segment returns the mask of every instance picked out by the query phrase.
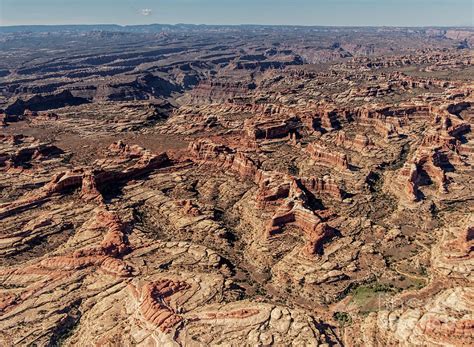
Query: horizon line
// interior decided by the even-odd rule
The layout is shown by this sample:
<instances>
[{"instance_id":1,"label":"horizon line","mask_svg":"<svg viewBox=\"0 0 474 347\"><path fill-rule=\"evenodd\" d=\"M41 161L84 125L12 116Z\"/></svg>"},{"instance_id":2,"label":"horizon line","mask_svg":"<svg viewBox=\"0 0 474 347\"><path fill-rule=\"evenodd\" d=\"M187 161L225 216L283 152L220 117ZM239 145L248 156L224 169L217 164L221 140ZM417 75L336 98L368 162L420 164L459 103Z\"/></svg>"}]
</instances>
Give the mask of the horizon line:
<instances>
[{"instance_id":1,"label":"horizon line","mask_svg":"<svg viewBox=\"0 0 474 347\"><path fill-rule=\"evenodd\" d=\"M0 28L31 27L49 27L72 26L114 26L126 28L127 27L139 27L159 25L166 26L178 26L182 25L193 26L230 27L248 26L271 27L299 27L303 28L305 27L310 28L314 27L325 28L467 28L474 29L474 24L469 24L461 25L463 24L443 25L397 25L331 25L309 24L259 24L251 23L229 24L217 24L195 23L159 23L137 24L100 23L73 23L69 24L65 23L63 24L26 24L0 25Z\"/></svg>"}]
</instances>

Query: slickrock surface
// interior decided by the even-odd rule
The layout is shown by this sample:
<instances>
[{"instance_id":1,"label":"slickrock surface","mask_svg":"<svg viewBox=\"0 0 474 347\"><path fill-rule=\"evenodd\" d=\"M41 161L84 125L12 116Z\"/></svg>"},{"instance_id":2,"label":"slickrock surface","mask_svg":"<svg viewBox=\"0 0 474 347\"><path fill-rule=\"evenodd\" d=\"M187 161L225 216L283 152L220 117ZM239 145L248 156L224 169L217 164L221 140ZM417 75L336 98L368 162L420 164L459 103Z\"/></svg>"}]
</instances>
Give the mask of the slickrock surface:
<instances>
[{"instance_id":1,"label":"slickrock surface","mask_svg":"<svg viewBox=\"0 0 474 347\"><path fill-rule=\"evenodd\" d=\"M473 29L387 29L235 27L198 27L178 26L139 32L93 31L41 33L0 33L4 48L0 54L0 346L387 346L474 346L474 107L472 55ZM74 37L77 41L73 48L67 43Z\"/></svg>"}]
</instances>

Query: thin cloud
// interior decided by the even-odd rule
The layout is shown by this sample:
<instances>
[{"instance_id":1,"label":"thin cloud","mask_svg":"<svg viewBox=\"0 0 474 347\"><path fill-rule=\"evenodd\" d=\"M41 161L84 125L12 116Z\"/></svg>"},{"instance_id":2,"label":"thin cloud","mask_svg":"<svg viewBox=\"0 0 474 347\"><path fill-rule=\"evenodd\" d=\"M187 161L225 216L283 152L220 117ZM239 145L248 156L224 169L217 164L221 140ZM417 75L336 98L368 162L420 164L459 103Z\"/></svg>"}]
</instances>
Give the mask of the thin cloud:
<instances>
[{"instance_id":1,"label":"thin cloud","mask_svg":"<svg viewBox=\"0 0 474 347\"><path fill-rule=\"evenodd\" d=\"M144 8L146 9L141 9L140 12L143 16L150 16L152 14L152 10L148 8Z\"/></svg>"}]
</instances>

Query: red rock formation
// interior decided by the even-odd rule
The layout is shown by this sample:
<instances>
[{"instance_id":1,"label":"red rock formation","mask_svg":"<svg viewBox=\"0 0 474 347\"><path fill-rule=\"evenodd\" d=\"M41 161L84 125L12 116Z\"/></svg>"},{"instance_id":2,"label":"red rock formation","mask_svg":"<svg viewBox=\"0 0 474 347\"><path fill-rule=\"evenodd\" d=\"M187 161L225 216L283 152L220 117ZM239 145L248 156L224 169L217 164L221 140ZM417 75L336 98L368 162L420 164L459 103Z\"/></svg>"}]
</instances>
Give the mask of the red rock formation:
<instances>
[{"instance_id":1,"label":"red rock formation","mask_svg":"<svg viewBox=\"0 0 474 347\"><path fill-rule=\"evenodd\" d=\"M0 135L0 144L4 146L0 146L0 166L6 167L8 162L8 168L16 167L21 168L26 166L30 166L33 162L49 158L56 154L63 153L60 149L53 145L39 141L33 137L20 135Z\"/></svg>"},{"instance_id":2,"label":"red rock formation","mask_svg":"<svg viewBox=\"0 0 474 347\"><path fill-rule=\"evenodd\" d=\"M387 140L390 140L398 137L398 129L408 124L410 117L427 117L428 111L427 107L423 106L407 105L396 108L384 107L375 106L356 108L350 112L351 118L353 120L359 125L371 127L378 133Z\"/></svg>"},{"instance_id":3,"label":"red rock formation","mask_svg":"<svg viewBox=\"0 0 474 347\"><path fill-rule=\"evenodd\" d=\"M249 119L244 122L244 130L246 137L252 141L263 140L268 140L282 138L286 138L299 127L299 120L295 117L290 117L285 119L279 120L275 120L273 117L271 118L264 116L256 119Z\"/></svg>"},{"instance_id":4,"label":"red rock formation","mask_svg":"<svg viewBox=\"0 0 474 347\"><path fill-rule=\"evenodd\" d=\"M267 237L273 236L281 232L283 226L292 223L296 222L296 218L294 208L295 204L294 202L286 202L280 206L276 212L272 217L267 226L266 231ZM319 224L319 220L315 222Z\"/></svg>"},{"instance_id":5,"label":"red rock formation","mask_svg":"<svg viewBox=\"0 0 474 347\"><path fill-rule=\"evenodd\" d=\"M351 111L347 109L338 108L337 106L322 102L316 105L310 109L309 113L305 112L301 114L298 112L303 122L310 131L314 130L319 131L323 130L328 131L338 129L341 127L341 123L346 122L350 119L350 115Z\"/></svg>"},{"instance_id":6,"label":"red rock formation","mask_svg":"<svg viewBox=\"0 0 474 347\"><path fill-rule=\"evenodd\" d=\"M312 143L308 145L307 150L313 160L318 164L342 170L348 170L349 168L348 160L346 155L341 153L334 152L328 149L323 147L316 143Z\"/></svg>"},{"instance_id":7,"label":"red rock formation","mask_svg":"<svg viewBox=\"0 0 474 347\"><path fill-rule=\"evenodd\" d=\"M129 246L124 236L125 226L119 217L115 214L105 210L101 210L96 214L95 221L93 225L94 228L103 228L107 231L102 242L100 246L102 252L106 255L115 257L120 256L124 254L129 251Z\"/></svg>"},{"instance_id":8,"label":"red rock formation","mask_svg":"<svg viewBox=\"0 0 474 347\"><path fill-rule=\"evenodd\" d=\"M190 144L189 149L194 160L210 163L224 170L229 169L243 178L252 180L259 187L256 197L257 207L264 208L272 203L289 197L293 179L289 176L274 172L264 171L258 168L258 164L244 153L235 151L224 145L218 145L208 141L200 140ZM343 192L337 185L334 180L327 178L302 178L295 181L297 185L304 185L306 189L314 194L327 194L342 201Z\"/></svg>"},{"instance_id":9,"label":"red rock formation","mask_svg":"<svg viewBox=\"0 0 474 347\"><path fill-rule=\"evenodd\" d=\"M460 119L456 114L461 111L471 106L471 104L467 102L462 102L460 103L456 103L437 105L433 105L430 110L433 118L433 124L440 126L442 131L447 133L450 136L457 138L462 135L471 131L471 124Z\"/></svg>"},{"instance_id":10,"label":"red rock formation","mask_svg":"<svg viewBox=\"0 0 474 347\"><path fill-rule=\"evenodd\" d=\"M362 151L369 147L373 146L373 142L364 134L356 134L355 139L350 139L344 131L339 131L337 134L335 144L344 148L353 150Z\"/></svg>"},{"instance_id":11,"label":"red rock formation","mask_svg":"<svg viewBox=\"0 0 474 347\"><path fill-rule=\"evenodd\" d=\"M334 230L325 223L320 222L322 218L307 208L300 202L288 201L279 208L268 224L266 232L268 237L271 237L281 232L282 228L287 225L294 225L303 231L306 239L306 244L303 249L305 255L310 257L315 255L320 252L323 242L334 235Z\"/></svg>"},{"instance_id":12,"label":"red rock formation","mask_svg":"<svg viewBox=\"0 0 474 347\"><path fill-rule=\"evenodd\" d=\"M109 150L112 155L111 159L107 160L103 160L96 164L100 169L94 171L93 174L95 179L96 185L99 189L102 185L106 185L112 182L126 180L146 174L156 169L164 167L169 164L169 159L166 153L154 154L137 145L129 146L120 141L110 145ZM118 155L119 159L116 158Z\"/></svg>"},{"instance_id":13,"label":"red rock formation","mask_svg":"<svg viewBox=\"0 0 474 347\"><path fill-rule=\"evenodd\" d=\"M340 201L342 201L344 193L339 187L335 181L331 178L316 178L301 178L301 183L305 188L311 192L316 195L323 194L327 194Z\"/></svg>"},{"instance_id":14,"label":"red rock formation","mask_svg":"<svg viewBox=\"0 0 474 347\"><path fill-rule=\"evenodd\" d=\"M141 156L145 150L141 147L137 145L133 145L131 146L124 143L123 141L119 140L119 141L112 143L108 148L109 151L114 154L117 155L121 156L125 158L137 158Z\"/></svg>"},{"instance_id":15,"label":"red rock formation","mask_svg":"<svg viewBox=\"0 0 474 347\"><path fill-rule=\"evenodd\" d=\"M258 170L258 164L242 152L238 152L223 145L218 145L208 141L200 140L190 143L189 150L194 160L205 162L210 162L218 165L223 169L227 169L237 173L240 177L255 180Z\"/></svg>"},{"instance_id":16,"label":"red rock formation","mask_svg":"<svg viewBox=\"0 0 474 347\"><path fill-rule=\"evenodd\" d=\"M474 225L467 225L459 234L455 240L446 242L442 247L442 248L446 254L446 258L453 260L460 259L470 258L473 256L474 246Z\"/></svg>"},{"instance_id":17,"label":"red rock formation","mask_svg":"<svg viewBox=\"0 0 474 347\"><path fill-rule=\"evenodd\" d=\"M76 169L78 170L73 170L65 172L60 173L53 176L52 180L42 188L42 193L49 196L55 193L59 193L67 189L77 188L82 185L83 169Z\"/></svg>"},{"instance_id":18,"label":"red rock formation","mask_svg":"<svg viewBox=\"0 0 474 347\"><path fill-rule=\"evenodd\" d=\"M113 155L111 159L107 160L100 160L94 163L94 167L99 165L100 169L75 169L54 175L50 182L41 188L33 192L26 197L7 204L0 204L0 218L17 212L25 208L43 203L47 199L53 195L62 193L67 190L77 189L82 186L81 196L87 201L95 201L101 204L102 200L100 191L103 186L111 183L129 179L151 172L151 171L168 165L169 159L166 153L156 155L138 146L128 146L120 142L111 145L110 150ZM116 159L117 155L122 159ZM241 162L237 160L236 165Z\"/></svg>"},{"instance_id":19,"label":"red rock formation","mask_svg":"<svg viewBox=\"0 0 474 347\"><path fill-rule=\"evenodd\" d=\"M85 202L91 201L95 201L98 203L102 203L103 199L102 195L98 189L96 180L95 175L93 171L88 171L84 173L82 180L81 197Z\"/></svg>"},{"instance_id":20,"label":"red rock formation","mask_svg":"<svg viewBox=\"0 0 474 347\"><path fill-rule=\"evenodd\" d=\"M182 200L177 202L176 204L183 209L184 213L191 216L198 216L202 214L198 207L190 200L188 199L184 200Z\"/></svg>"},{"instance_id":21,"label":"red rock formation","mask_svg":"<svg viewBox=\"0 0 474 347\"><path fill-rule=\"evenodd\" d=\"M405 187L406 197L407 195L409 201L418 201L419 197L418 188L419 173L416 164L413 164L409 166L408 171L405 171L408 169L406 168L400 172L402 173L400 173L402 177L406 176L408 179Z\"/></svg>"},{"instance_id":22,"label":"red rock formation","mask_svg":"<svg viewBox=\"0 0 474 347\"><path fill-rule=\"evenodd\" d=\"M281 199L284 199L288 197L290 192L290 181L277 181L270 178L260 180L259 188L256 197L257 206L260 208L264 208Z\"/></svg>"},{"instance_id":23,"label":"red rock formation","mask_svg":"<svg viewBox=\"0 0 474 347\"><path fill-rule=\"evenodd\" d=\"M50 258L43 260L39 263L39 266L50 271L75 271L93 266L99 267L107 273L120 277L129 277L132 272L132 268L119 259L105 256L83 256L79 257L63 256L57 256L59 257Z\"/></svg>"},{"instance_id":24,"label":"red rock formation","mask_svg":"<svg viewBox=\"0 0 474 347\"><path fill-rule=\"evenodd\" d=\"M440 153L436 152L431 155L429 153L425 156L420 156L418 160L418 164L429 176L433 180L437 183L439 191L444 194L447 190L447 186L448 182L445 172L441 165L439 154Z\"/></svg>"},{"instance_id":25,"label":"red rock formation","mask_svg":"<svg viewBox=\"0 0 474 347\"><path fill-rule=\"evenodd\" d=\"M13 306L17 301L18 300L17 296L12 294L7 294L9 295L2 295L0 298L0 313L8 312L6 311Z\"/></svg>"},{"instance_id":26,"label":"red rock formation","mask_svg":"<svg viewBox=\"0 0 474 347\"><path fill-rule=\"evenodd\" d=\"M463 346L473 345L474 320L470 319L461 319L453 321L444 321L438 318L431 318L423 324L422 329L426 335L436 338L436 341L445 343L450 345Z\"/></svg>"},{"instance_id":27,"label":"red rock formation","mask_svg":"<svg viewBox=\"0 0 474 347\"><path fill-rule=\"evenodd\" d=\"M18 212L29 207L41 204L54 194L61 192L66 189L75 188L80 186L82 182L82 171L78 170L76 171L72 171L55 175L51 181L43 187L33 192L29 195L18 200L8 203L0 204L0 218L2 218Z\"/></svg>"},{"instance_id":28,"label":"red rock formation","mask_svg":"<svg viewBox=\"0 0 474 347\"><path fill-rule=\"evenodd\" d=\"M129 244L124 235L125 226L117 215L111 212L101 209L96 214L92 222L88 227L89 230L101 229L105 231L105 235L100 245L74 251L71 255L58 256L45 259L40 262L41 267L57 271L60 270L64 271L77 270L92 266L98 266L106 272L121 277L125 277L130 276L133 269L118 258L122 256L130 250Z\"/></svg>"},{"instance_id":29,"label":"red rock formation","mask_svg":"<svg viewBox=\"0 0 474 347\"><path fill-rule=\"evenodd\" d=\"M343 193L333 180L312 178L308 179L296 179L286 175L262 171L255 164L244 155L239 160L239 154L224 145L218 145L205 141L199 141L190 144L190 151L195 159L217 165L223 169L230 169L244 178L251 179L259 186L256 198L257 206L263 209L275 203L280 204L266 228L266 236L270 237L280 232L284 225L293 224L302 229L311 241L306 249L313 249L320 246L320 242L316 239L323 229L323 238L330 235L326 232L330 228L316 229L322 218L306 207L307 197L304 189L313 193L329 194L341 201Z\"/></svg>"},{"instance_id":30,"label":"red rock formation","mask_svg":"<svg viewBox=\"0 0 474 347\"><path fill-rule=\"evenodd\" d=\"M256 198L257 204L260 208L264 208L268 203L284 198L288 197L290 180L285 176L280 174L264 171L260 169L258 163L242 152L238 152L226 146L217 144L203 140L193 142L189 144L189 151L193 160L196 161L211 164L217 167L221 170L229 170L233 172L243 179L247 179L252 181L259 186Z\"/></svg>"},{"instance_id":31,"label":"red rock formation","mask_svg":"<svg viewBox=\"0 0 474 347\"><path fill-rule=\"evenodd\" d=\"M322 218L306 206L307 197L298 180L293 180L290 189L289 196L277 210L268 224L266 230L267 237L271 237L281 232L283 227L290 224L295 226L302 230L306 239L306 244L304 248L305 255L309 256L313 256L321 251L321 247L323 242L334 235L334 229L330 228L326 223L322 223Z\"/></svg>"},{"instance_id":32,"label":"red rock formation","mask_svg":"<svg viewBox=\"0 0 474 347\"><path fill-rule=\"evenodd\" d=\"M304 251L307 256L311 256L316 254L320 252L322 245L326 240L334 235L334 229L330 227L327 223L319 223L316 228L313 228L306 232L306 236L307 240L306 244L304 248Z\"/></svg>"},{"instance_id":33,"label":"red rock formation","mask_svg":"<svg viewBox=\"0 0 474 347\"><path fill-rule=\"evenodd\" d=\"M398 136L398 128L408 124L411 118L428 118L430 114L430 108L426 105L419 105L409 104L396 107L382 107L377 105L352 108L342 108L327 103L323 103L315 106L312 110L313 115L309 116L304 112L300 117L307 128L311 130L317 130L323 128L326 130L331 130L340 128L342 124L354 121L361 125L373 127L379 133L388 139ZM365 142L362 138L358 138L361 144Z\"/></svg>"},{"instance_id":34,"label":"red rock formation","mask_svg":"<svg viewBox=\"0 0 474 347\"><path fill-rule=\"evenodd\" d=\"M427 178L433 181L437 184L440 193L445 193L447 190L448 181L444 170L443 169L443 161L442 157L438 151L434 150L431 151L421 150L414 156L412 160L408 161L399 172L397 179L401 186L395 185L400 189L395 193L399 194L404 192L408 201L417 201L419 198L418 190L420 185L424 185Z\"/></svg>"},{"instance_id":35,"label":"red rock formation","mask_svg":"<svg viewBox=\"0 0 474 347\"><path fill-rule=\"evenodd\" d=\"M199 161L218 161L225 162L230 159L226 158L236 152L226 146L213 143L209 141L202 140L198 140L190 143L189 148L188 148L193 158Z\"/></svg>"},{"instance_id":36,"label":"red rock formation","mask_svg":"<svg viewBox=\"0 0 474 347\"><path fill-rule=\"evenodd\" d=\"M121 277L129 277L132 275L133 269L123 261L121 259L117 259L112 257L105 257L100 263L100 268L105 272L114 276Z\"/></svg>"},{"instance_id":37,"label":"red rock formation","mask_svg":"<svg viewBox=\"0 0 474 347\"><path fill-rule=\"evenodd\" d=\"M461 143L456 138L452 136L446 131L429 131L424 137L421 145L425 147L439 147L453 151L458 152Z\"/></svg>"},{"instance_id":38,"label":"red rock formation","mask_svg":"<svg viewBox=\"0 0 474 347\"><path fill-rule=\"evenodd\" d=\"M181 291L191 288L191 286L185 282L175 282L171 280L165 279L158 281L145 284L142 289L139 299L139 309L141 314L145 320L152 324L157 328L166 333L170 332L172 328L182 321L182 317L177 314L169 305L172 297Z\"/></svg>"}]
</instances>

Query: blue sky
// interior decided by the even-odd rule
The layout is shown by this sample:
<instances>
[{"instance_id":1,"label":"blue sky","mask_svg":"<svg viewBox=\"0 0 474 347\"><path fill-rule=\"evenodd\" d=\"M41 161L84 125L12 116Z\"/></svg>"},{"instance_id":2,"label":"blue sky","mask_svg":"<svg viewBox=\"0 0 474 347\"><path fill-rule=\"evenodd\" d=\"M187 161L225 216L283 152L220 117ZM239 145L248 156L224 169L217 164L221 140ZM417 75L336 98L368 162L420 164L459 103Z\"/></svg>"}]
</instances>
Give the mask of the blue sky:
<instances>
[{"instance_id":1,"label":"blue sky","mask_svg":"<svg viewBox=\"0 0 474 347\"><path fill-rule=\"evenodd\" d=\"M366 25L411 26L426 26L437 25L442 26L457 25L464 26L473 25L473 0L0 0L0 25L35 24L91 24L104 23L125 24L176 23L215 24L274 24L362 26Z\"/></svg>"}]
</instances>

